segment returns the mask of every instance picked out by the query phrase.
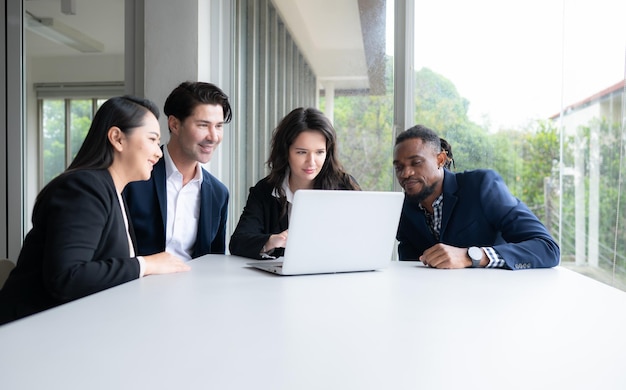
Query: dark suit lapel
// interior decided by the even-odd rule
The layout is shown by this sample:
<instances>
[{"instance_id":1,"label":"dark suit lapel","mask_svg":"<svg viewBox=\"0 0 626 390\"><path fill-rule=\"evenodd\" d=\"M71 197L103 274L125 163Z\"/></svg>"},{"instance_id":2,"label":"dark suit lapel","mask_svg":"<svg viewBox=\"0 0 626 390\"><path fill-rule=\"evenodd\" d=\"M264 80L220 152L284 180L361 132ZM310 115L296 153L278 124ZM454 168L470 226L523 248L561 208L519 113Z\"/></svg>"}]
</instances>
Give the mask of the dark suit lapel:
<instances>
[{"instance_id":1,"label":"dark suit lapel","mask_svg":"<svg viewBox=\"0 0 626 390\"><path fill-rule=\"evenodd\" d=\"M153 168L153 176L154 184L160 211L161 212L162 222L163 231L165 232L166 225L167 211L167 203L166 190L167 186L166 182L165 163L164 159L162 157Z\"/></svg>"},{"instance_id":2,"label":"dark suit lapel","mask_svg":"<svg viewBox=\"0 0 626 390\"><path fill-rule=\"evenodd\" d=\"M211 232L211 207L212 203L210 182L208 172L201 168L203 177L203 179L200 190L200 207L198 227L196 242L194 249L194 253L208 252L211 248L202 248L205 242L204 238Z\"/></svg>"},{"instance_id":3,"label":"dark suit lapel","mask_svg":"<svg viewBox=\"0 0 626 390\"><path fill-rule=\"evenodd\" d=\"M442 221L440 235L441 238L444 237L447 225L452 214L453 210L456 205L458 198L456 194L457 192L458 186L455 174L447 170L444 170L444 178L443 189L444 197L443 202Z\"/></svg>"}]
</instances>

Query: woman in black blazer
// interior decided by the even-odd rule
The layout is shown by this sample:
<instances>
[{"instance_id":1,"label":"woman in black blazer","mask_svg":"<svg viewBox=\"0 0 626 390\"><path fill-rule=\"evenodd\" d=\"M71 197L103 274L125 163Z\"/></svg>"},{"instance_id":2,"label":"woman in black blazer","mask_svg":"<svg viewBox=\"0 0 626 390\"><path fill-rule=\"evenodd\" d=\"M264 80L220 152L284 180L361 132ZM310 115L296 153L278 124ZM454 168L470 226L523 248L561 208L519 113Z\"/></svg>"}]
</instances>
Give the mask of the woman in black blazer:
<instances>
[{"instance_id":1,"label":"woman in black blazer","mask_svg":"<svg viewBox=\"0 0 626 390\"><path fill-rule=\"evenodd\" d=\"M320 111L314 108L297 108L283 118L273 133L270 155L267 163L270 170L270 174L252 187L248 199L237 226L230 239L229 248L231 254L259 259L266 258L274 258L282 256L287 240L290 209L294 193L300 189L348 190L361 190L353 177L346 173L339 162L336 153L336 133L329 119Z\"/></svg>"},{"instance_id":2,"label":"woman in black blazer","mask_svg":"<svg viewBox=\"0 0 626 390\"><path fill-rule=\"evenodd\" d=\"M38 195L32 214L32 228L25 238L17 263L0 292L0 325L149 274L177 272L189 269L186 264L174 256L165 252L145 257L135 257L132 228L129 227L121 192L130 181L149 179L153 165L161 158L158 109L151 101L128 96L109 99L97 111L83 144L67 170L49 183Z\"/></svg>"}]
</instances>

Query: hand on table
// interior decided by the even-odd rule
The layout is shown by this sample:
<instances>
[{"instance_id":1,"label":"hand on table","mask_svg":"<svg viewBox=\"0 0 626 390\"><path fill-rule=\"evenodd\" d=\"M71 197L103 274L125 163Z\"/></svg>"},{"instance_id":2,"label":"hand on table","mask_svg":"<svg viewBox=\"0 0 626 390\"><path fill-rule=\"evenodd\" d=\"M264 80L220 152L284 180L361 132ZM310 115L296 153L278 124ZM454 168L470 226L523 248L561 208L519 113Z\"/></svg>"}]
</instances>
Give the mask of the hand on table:
<instances>
[{"instance_id":1,"label":"hand on table","mask_svg":"<svg viewBox=\"0 0 626 390\"><path fill-rule=\"evenodd\" d=\"M288 230L286 230L278 234L274 234L270 236L270 237L264 246L264 252L268 252L273 249L278 248L285 248L288 236Z\"/></svg>"},{"instance_id":2,"label":"hand on table","mask_svg":"<svg viewBox=\"0 0 626 390\"><path fill-rule=\"evenodd\" d=\"M439 243L426 250L419 259L423 263L429 267L450 269L457 268L465 268L471 266L472 263L467 254L467 248L461 248ZM483 252L483 261L486 256ZM481 267L483 263L481 260Z\"/></svg>"},{"instance_id":3,"label":"hand on table","mask_svg":"<svg viewBox=\"0 0 626 390\"><path fill-rule=\"evenodd\" d=\"M145 264L145 271L144 275L157 274L163 274L190 271L190 266L176 256L167 252L162 252L152 255L144 256Z\"/></svg>"}]
</instances>

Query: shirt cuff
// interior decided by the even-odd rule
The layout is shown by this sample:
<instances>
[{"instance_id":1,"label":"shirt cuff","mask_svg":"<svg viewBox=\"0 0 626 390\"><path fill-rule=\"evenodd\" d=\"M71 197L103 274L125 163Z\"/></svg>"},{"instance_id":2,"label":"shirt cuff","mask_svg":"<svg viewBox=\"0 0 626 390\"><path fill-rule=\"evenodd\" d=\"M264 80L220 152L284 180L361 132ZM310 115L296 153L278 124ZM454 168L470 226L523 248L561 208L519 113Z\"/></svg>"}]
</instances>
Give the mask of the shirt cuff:
<instances>
[{"instance_id":1,"label":"shirt cuff","mask_svg":"<svg viewBox=\"0 0 626 390\"><path fill-rule=\"evenodd\" d=\"M136 257L139 264L140 271L139 274L139 278L143 277L145 273L145 260L143 256L138 256Z\"/></svg>"},{"instance_id":2,"label":"shirt cuff","mask_svg":"<svg viewBox=\"0 0 626 390\"><path fill-rule=\"evenodd\" d=\"M265 244L262 248L260 253L259 254L262 259L276 259L276 257L272 255L274 253L275 249L275 248L272 249L268 251L265 250Z\"/></svg>"},{"instance_id":3,"label":"shirt cuff","mask_svg":"<svg viewBox=\"0 0 626 390\"><path fill-rule=\"evenodd\" d=\"M489 262L486 267L487 268L504 268L506 267L506 263L504 259L492 248L494 247L483 247L482 249L484 250L489 260Z\"/></svg>"}]
</instances>

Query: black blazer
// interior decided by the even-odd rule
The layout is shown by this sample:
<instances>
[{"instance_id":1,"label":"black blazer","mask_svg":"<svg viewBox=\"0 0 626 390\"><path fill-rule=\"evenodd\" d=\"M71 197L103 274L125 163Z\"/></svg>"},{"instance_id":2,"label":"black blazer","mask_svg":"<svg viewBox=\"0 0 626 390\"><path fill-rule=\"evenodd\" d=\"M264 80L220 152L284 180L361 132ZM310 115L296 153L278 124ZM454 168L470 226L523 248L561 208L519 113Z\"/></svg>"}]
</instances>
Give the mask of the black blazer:
<instances>
[{"instance_id":1,"label":"black blazer","mask_svg":"<svg viewBox=\"0 0 626 390\"><path fill-rule=\"evenodd\" d=\"M230 238L229 249L231 254L241 256L258 259L261 259L260 253L263 246L272 234L276 234L288 229L288 220L287 213L283 214L281 205L278 199L272 195L273 189L268 183L267 177L257 183L254 187L250 188L248 199L235 230ZM282 248L278 248L274 251L273 256L282 256L284 251Z\"/></svg>"},{"instance_id":2,"label":"black blazer","mask_svg":"<svg viewBox=\"0 0 626 390\"><path fill-rule=\"evenodd\" d=\"M139 274L139 264L136 258L131 258L126 229L113 180L107 169L93 170L79 170L63 174L55 179L39 194L33 210L32 228L25 238L17 263L0 293L0 324L26 316L46 309L138 278Z\"/></svg>"}]
</instances>

